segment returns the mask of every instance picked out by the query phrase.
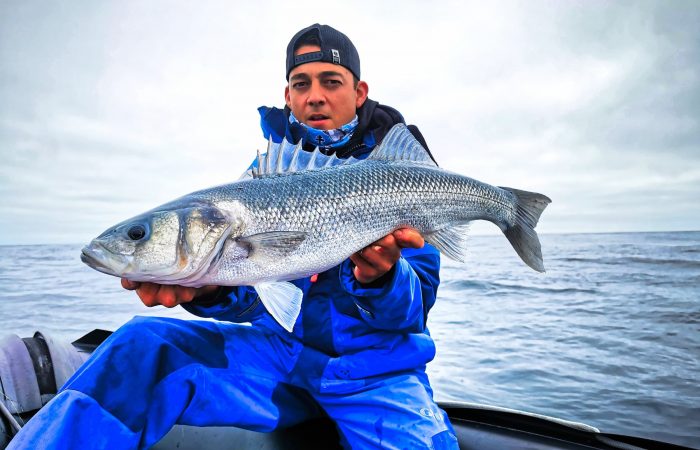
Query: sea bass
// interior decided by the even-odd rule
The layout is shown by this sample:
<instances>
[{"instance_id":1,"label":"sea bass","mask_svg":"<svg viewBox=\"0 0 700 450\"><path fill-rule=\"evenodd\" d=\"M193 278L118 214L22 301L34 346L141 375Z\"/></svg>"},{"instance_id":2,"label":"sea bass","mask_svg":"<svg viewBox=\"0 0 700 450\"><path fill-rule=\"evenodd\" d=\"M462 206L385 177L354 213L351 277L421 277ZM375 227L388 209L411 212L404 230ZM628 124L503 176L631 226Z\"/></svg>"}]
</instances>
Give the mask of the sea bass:
<instances>
[{"instance_id":1,"label":"sea bass","mask_svg":"<svg viewBox=\"0 0 700 450\"><path fill-rule=\"evenodd\" d=\"M341 159L316 151L308 152L288 143L270 144L266 153L259 155L251 177L233 183L194 192L113 226L96 238L82 250L81 260L98 271L132 280L199 287L205 285L253 286L268 311L286 330L291 331L301 308L302 292L289 281L320 273L339 264L354 253L399 228L412 226L443 254L458 261L464 260L466 224L474 220L488 220L498 225L523 261L536 271L544 272L540 243L534 228L550 199L540 194L490 185L440 168L404 125L400 124L393 127L378 147L365 160Z\"/></svg>"}]
</instances>

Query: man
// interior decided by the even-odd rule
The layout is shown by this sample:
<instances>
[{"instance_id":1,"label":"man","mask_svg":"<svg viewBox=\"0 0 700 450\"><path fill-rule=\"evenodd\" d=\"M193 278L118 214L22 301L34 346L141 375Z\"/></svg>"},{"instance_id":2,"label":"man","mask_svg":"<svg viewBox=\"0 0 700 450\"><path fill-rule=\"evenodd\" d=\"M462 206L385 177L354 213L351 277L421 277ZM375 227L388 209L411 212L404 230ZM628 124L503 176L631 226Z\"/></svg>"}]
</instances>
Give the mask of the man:
<instances>
[{"instance_id":1,"label":"man","mask_svg":"<svg viewBox=\"0 0 700 450\"><path fill-rule=\"evenodd\" d=\"M183 321L159 318L135 318L115 332L14 439L9 448L145 448L154 444L176 423L194 425L229 425L262 431L292 425L324 413L334 419L345 448L458 448L451 425L433 400L424 365L434 357L435 348L426 327L427 313L434 303L439 282L439 253L426 245L417 230L401 229L363 249L338 266L310 278L293 281L304 293L303 307L291 334L285 330L267 312L252 287L206 287L199 289L122 281L124 288L135 290L145 305L182 306L192 313L218 321ZM359 158L367 156L393 125L404 120L397 111L368 99L368 84L360 79L359 55L347 36L328 26L315 24L296 33L287 47L286 109L260 108L262 133L275 141L305 142L303 148ZM423 142L415 126L410 130Z\"/></svg>"}]
</instances>

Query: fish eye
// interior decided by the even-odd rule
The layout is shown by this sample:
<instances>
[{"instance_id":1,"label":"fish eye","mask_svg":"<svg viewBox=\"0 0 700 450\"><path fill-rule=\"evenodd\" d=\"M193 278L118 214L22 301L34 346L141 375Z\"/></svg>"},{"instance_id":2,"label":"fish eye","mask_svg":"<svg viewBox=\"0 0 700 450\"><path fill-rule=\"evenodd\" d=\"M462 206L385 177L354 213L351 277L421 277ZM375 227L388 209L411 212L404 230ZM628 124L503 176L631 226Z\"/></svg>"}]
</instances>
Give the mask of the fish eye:
<instances>
[{"instance_id":1,"label":"fish eye","mask_svg":"<svg viewBox=\"0 0 700 450\"><path fill-rule=\"evenodd\" d=\"M143 238L146 234L146 230L144 226L142 225L134 225L128 229L127 234L129 238L135 241L137 241Z\"/></svg>"}]
</instances>

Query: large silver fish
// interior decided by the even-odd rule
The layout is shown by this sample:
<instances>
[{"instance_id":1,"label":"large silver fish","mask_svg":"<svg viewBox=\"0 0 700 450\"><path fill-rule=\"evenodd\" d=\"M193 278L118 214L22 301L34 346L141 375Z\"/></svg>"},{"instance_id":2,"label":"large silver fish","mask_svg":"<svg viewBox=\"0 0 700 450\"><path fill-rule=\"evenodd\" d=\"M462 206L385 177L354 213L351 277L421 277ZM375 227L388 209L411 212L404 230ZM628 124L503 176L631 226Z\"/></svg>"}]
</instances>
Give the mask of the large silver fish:
<instances>
[{"instance_id":1,"label":"large silver fish","mask_svg":"<svg viewBox=\"0 0 700 450\"><path fill-rule=\"evenodd\" d=\"M404 125L396 125L377 148L365 160L329 158L318 151L307 152L287 143L269 145L266 155L260 156L252 178L192 193L111 227L83 249L81 259L96 270L132 280L192 286L215 285L253 285L266 308L281 325L291 331L301 306L302 292L288 281L319 273L339 264L357 251L401 227L413 227L420 231L426 240L448 257L463 261L465 225L476 219L488 220L498 225L525 263L537 271L544 271L539 240L534 230L540 215L550 200L544 195L507 188L496 187L438 168L430 156Z\"/></svg>"}]
</instances>

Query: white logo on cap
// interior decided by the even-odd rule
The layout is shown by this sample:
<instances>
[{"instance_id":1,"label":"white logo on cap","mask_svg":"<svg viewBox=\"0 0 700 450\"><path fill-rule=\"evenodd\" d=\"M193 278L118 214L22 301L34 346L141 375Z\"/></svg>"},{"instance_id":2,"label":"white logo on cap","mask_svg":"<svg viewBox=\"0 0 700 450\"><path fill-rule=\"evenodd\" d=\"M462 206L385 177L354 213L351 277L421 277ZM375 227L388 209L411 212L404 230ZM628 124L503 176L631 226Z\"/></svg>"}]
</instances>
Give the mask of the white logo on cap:
<instances>
[{"instance_id":1,"label":"white logo on cap","mask_svg":"<svg viewBox=\"0 0 700 450\"><path fill-rule=\"evenodd\" d=\"M333 63L336 64L340 64L340 55L338 50L336 49L331 49L331 51L333 59Z\"/></svg>"}]
</instances>

